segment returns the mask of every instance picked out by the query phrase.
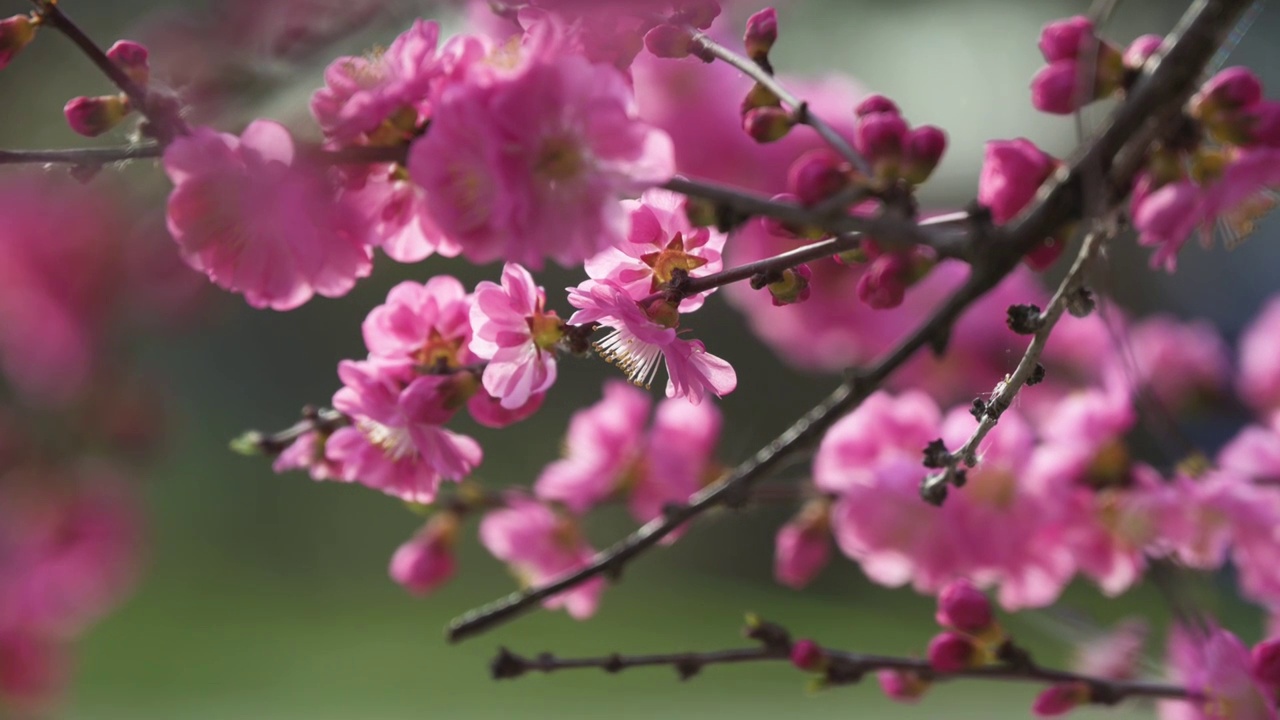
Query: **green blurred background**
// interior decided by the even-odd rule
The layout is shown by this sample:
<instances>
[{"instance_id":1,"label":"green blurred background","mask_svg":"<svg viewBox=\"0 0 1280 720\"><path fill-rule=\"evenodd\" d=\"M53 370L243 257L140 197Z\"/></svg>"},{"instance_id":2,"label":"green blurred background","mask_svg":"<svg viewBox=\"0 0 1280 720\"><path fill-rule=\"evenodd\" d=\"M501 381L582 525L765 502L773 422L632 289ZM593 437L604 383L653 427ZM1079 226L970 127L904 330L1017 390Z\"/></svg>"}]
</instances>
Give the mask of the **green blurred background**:
<instances>
[{"instance_id":1,"label":"green blurred background","mask_svg":"<svg viewBox=\"0 0 1280 720\"><path fill-rule=\"evenodd\" d=\"M809 696L803 675L787 666L712 667L685 684L667 669L569 673L494 683L486 665L499 645L521 653L595 654L735 647L744 611L753 611L834 646L894 654L919 653L931 634L932 603L909 592L870 587L853 564L838 558L813 588L797 594L771 580L772 534L786 512L769 508L720 513L700 524L674 547L649 554L607 591L598 616L583 625L557 613L538 612L457 647L445 644L441 630L450 617L513 589L511 578L469 538L461 547L460 578L431 598L412 599L385 576L389 555L421 521L392 500L359 487L313 483L303 475L273 476L266 461L231 455L226 442L245 428L274 429L289 425L305 403L325 403L336 387L335 363L363 353L358 322L396 280L450 272L470 283L496 273L446 261L401 268L381 259L375 277L341 300L317 300L290 314L251 311L237 298L213 292L208 313L179 334L149 338L140 349L149 374L172 398L167 452L142 482L152 513L150 569L136 596L83 640L69 717L129 720L181 718L382 719L404 718L741 717L1024 717L1032 689L976 683L938 688L917 708L890 704L872 683ZM1036 115L1028 103L1027 83L1040 62L1034 40L1042 22L1086 9L1083 2L790 0L780 7L782 34L774 63L787 72L842 72L900 101L911 121L940 124L951 134L951 148L925 199L939 207L958 207L972 197L983 140L1025 135L1060 153L1074 145L1072 121ZM1173 281L1143 271L1145 254L1121 249L1112 260L1110 281L1125 306L1210 316L1232 335L1270 290L1277 251L1261 236L1234 253L1197 253ZM767 441L829 389L834 379L797 374L752 339L740 318L716 298L697 319L699 336L740 369L739 391L722 403L728 419L720 457L733 463ZM62 125L59 110L70 95L107 91L103 82L66 42L50 34L0 77L0 133L7 148L80 145ZM599 362L571 361L539 420L501 432L476 430L487 451L481 475L489 484L527 483L558 451L559 437L573 409L595 399L610 368ZM308 63L280 64L266 56L275 85L239 111L300 120L326 58L387 41L417 9L401 6L396 17L377 22ZM63 0L63 7L105 45L158 10L195 10L195 2ZM1185 3L1125 2L1109 31L1116 39L1169 30ZM1074 588L1067 602L1109 621L1127 613L1164 614L1158 596L1146 587L1116 603L1104 603L1091 588ZM1280 22L1274 9L1263 13L1231 60L1259 67L1275 88L1275 50L1266 46ZM1011 618L1009 626L1050 661L1065 659L1063 628L1042 614ZM130 183L160 211L159 173L146 166L100 176L97 183ZM588 526L591 537L601 546L631 529L626 516L606 513ZM1256 632L1258 619L1240 606L1218 603L1229 622ZM1231 296L1207 288L1228 273L1233 276ZM577 281L551 272L540 279L553 288ZM25 2L2 0L3 15L25 10Z\"/></svg>"}]
</instances>

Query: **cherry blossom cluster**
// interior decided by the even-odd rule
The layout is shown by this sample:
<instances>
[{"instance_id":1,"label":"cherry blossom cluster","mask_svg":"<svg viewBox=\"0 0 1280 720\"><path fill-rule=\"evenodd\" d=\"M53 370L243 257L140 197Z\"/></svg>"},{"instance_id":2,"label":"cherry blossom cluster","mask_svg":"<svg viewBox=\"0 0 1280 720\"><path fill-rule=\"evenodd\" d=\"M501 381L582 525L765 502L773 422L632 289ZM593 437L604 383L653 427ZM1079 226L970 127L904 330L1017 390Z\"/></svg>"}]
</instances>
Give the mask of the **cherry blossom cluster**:
<instances>
[{"instance_id":1,"label":"cherry blossom cluster","mask_svg":"<svg viewBox=\"0 0 1280 720\"><path fill-rule=\"evenodd\" d=\"M1044 716L1136 695L1168 699L1168 716L1275 718L1280 640L1247 647L1224 629L1189 623L1170 637L1171 686L1118 685L1136 675L1134 642L1120 634L1073 673L1044 670L1000 628L986 591L1007 611L1049 606L1079 577L1112 596L1128 591L1157 563L1211 573L1231 564L1242 596L1280 617L1280 336L1280 299L1264 308L1233 353L1210 325L1163 316L1136 319L1100 305L1084 285L1094 242L1112 242L1125 212L1156 267L1172 271L1187 237L1223 225L1234 243L1273 205L1280 180L1280 104L1265 99L1256 74L1238 66L1199 78L1208 56L1169 72L1161 63L1179 41L1151 35L1116 45L1086 16L1048 23L1038 39L1046 64L1031 81L1031 105L1064 116L1100 100L1167 122L1127 170L1108 163L1131 139L1122 137L1096 166L1055 158L1024 137L987 143L972 205L960 214L924 211L917 196L944 158L949 138L939 126L910 123L896 102L840 79L786 78L773 67L780 20L772 8L746 18L740 42L713 0L470 2L471 32L444 38L438 21L419 19L384 48L331 60L310 100L311 129L259 117L227 133L199 106L205 84L188 95L154 78L164 59L133 40L99 49L52 0L36 0L37 11L0 21L0 68L49 27L70 37L120 92L71 99L63 113L73 131L95 137L135 124L136 145L92 154L34 153L27 158L66 158L88 177L108 159L157 158L171 184L164 221L182 262L255 308L289 311L320 297L341 298L372 273L377 252L403 264L435 257L491 267L490 278L471 288L449 273L397 284L363 320L364 357L341 361L333 400L281 434L247 433L235 446L274 456L274 468L381 491L429 518L391 557L390 577L415 594L430 593L458 573L454 549L470 517L482 544L523 586L507 610L536 602L583 620L597 611L609 572L646 548L676 542L705 508L748 501L757 479L790 455L814 449L808 472L783 499L798 511L778 532L773 568L779 583L801 589L830 562L833 545L875 583L939 596L938 624L924 661L850 654L779 636L743 659L786 659L839 685L874 669L889 696L914 700L941 678L1026 677L1046 684L1033 709ZM85 237L107 211L62 216L16 190L11 234L14 263L0 267L0 363L19 394L55 408L126 402L99 379L94 354L112 301L170 286L153 277L123 283ZM132 528L80 463L57 468L76 491L25 522L0 524L0 692L39 695L51 684L35 658L118 596ZM693 316L720 288L762 341L799 370L853 371L830 399L753 458L733 468L716 459L723 419L715 401L739 387L735 367L694 337ZM484 447L454 425L462 410L483 427L505 428L534 416L575 359L597 355L622 373L569 422L562 453L524 486L484 487ZM1244 425L1224 447L1148 451L1166 440L1161 429L1212 412ZM641 528L614 550L596 552L581 520L607 503L623 503ZM1065 296L1045 294L1035 273L1052 267L1085 234ZM533 275L552 263L582 274L575 286L548 292ZM7 461L0 444L0 494L44 464ZM1172 107L1132 109L1162 70ZM930 469L949 472L945 494L921 492ZM68 281L54 269L71 259L87 268ZM1193 10L1187 31L1222 20ZM507 654L508 678L534 666ZM1035 385L1010 403L1001 388ZM33 607L66 610L46 620ZM58 235L57 244L18 240Z\"/></svg>"}]
</instances>

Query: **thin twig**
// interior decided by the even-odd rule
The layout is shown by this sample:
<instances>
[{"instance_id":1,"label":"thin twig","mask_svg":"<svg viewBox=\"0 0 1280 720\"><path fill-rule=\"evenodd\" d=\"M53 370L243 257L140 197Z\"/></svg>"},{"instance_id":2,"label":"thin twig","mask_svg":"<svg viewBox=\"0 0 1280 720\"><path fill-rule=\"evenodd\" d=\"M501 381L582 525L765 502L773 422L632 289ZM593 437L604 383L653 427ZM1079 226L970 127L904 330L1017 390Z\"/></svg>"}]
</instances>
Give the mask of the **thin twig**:
<instances>
[{"instance_id":1,"label":"thin twig","mask_svg":"<svg viewBox=\"0 0 1280 720\"><path fill-rule=\"evenodd\" d=\"M1191 94L1202 69L1251 0L1201 0L1195 3L1180 22L1169 51L1112 114L1104 131L1078 153L1075 162L1043 191L1033 207L1010 225L990 233L996 237L973 237L974 246L986 247L963 285L928 317L911 335L867 372L856 373L771 443L692 499L687 506L672 508L665 518L658 518L594 557L587 566L540 586L526 589L469 612L451 622L446 631L448 639L455 642L477 634L535 608L542 601L600 575L617 576L626 564L682 525L718 504L732 504L745 490L783 464L790 455L814 446L828 427L877 389L881 382L924 346L943 347L954 319L1014 269L1025 253L1081 215L1084 204L1083 178L1088 167L1111 168L1109 202L1121 201L1140 165L1131 159L1145 153L1156 134L1148 120L1175 105L1178 109ZM1112 168L1111 160L1119 155L1130 158L1129 163ZM1129 147L1136 134L1140 147Z\"/></svg>"},{"instance_id":2,"label":"thin twig","mask_svg":"<svg viewBox=\"0 0 1280 720\"><path fill-rule=\"evenodd\" d=\"M951 482L961 463L971 468L978 464L978 446L996 426L1001 416L1021 390L1036 373L1040 358L1054 328L1069 304L1070 298L1082 288L1087 268L1103 243L1111 235L1111 231L1099 229L1086 236L1071 268L1063 279L1046 307L1031 323L1036 328L1032 339L1014 371L996 386L985 404L978 426L963 445L951 454L946 469L925 481L925 493L931 485Z\"/></svg>"},{"instance_id":3,"label":"thin twig","mask_svg":"<svg viewBox=\"0 0 1280 720\"><path fill-rule=\"evenodd\" d=\"M951 672L935 671L925 659L860 653L817 647L813 664L827 686L855 684L871 673L884 670L907 672L926 682L943 682L961 680L980 680L1053 685L1072 684L1087 687L1091 704L1113 705L1129 698L1149 698L1200 701L1206 699L1201 692L1179 685L1141 681L1113 680L1039 666L1024 654L1017 662L1003 662ZM683 652L635 655L613 654L602 656L562 658L547 652L528 658L502 648L489 665L494 679L514 679L533 672L548 673L597 668L611 674L640 667L672 667L681 680L689 680L708 666L745 663L791 661L791 634L779 625L757 621L757 627L768 628L759 646L704 652Z\"/></svg>"},{"instance_id":4,"label":"thin twig","mask_svg":"<svg viewBox=\"0 0 1280 720\"><path fill-rule=\"evenodd\" d=\"M871 169L865 158L860 155L846 139L837 132L819 116L810 110L808 103L791 93L768 72L754 61L721 45L702 32L692 31L694 41L707 53L739 70L770 92L790 108L796 122L810 126L823 140L861 172L865 176L871 176Z\"/></svg>"},{"instance_id":5,"label":"thin twig","mask_svg":"<svg viewBox=\"0 0 1280 720\"><path fill-rule=\"evenodd\" d=\"M76 23L63 12L55 0L30 0L37 10L42 23L57 30L73 42L80 50L128 99L132 107L146 116L151 123L151 132L163 143L185 130L185 125L174 109L162 110L150 104L148 90L137 83L119 66L108 57L105 51L82 30Z\"/></svg>"}]
</instances>

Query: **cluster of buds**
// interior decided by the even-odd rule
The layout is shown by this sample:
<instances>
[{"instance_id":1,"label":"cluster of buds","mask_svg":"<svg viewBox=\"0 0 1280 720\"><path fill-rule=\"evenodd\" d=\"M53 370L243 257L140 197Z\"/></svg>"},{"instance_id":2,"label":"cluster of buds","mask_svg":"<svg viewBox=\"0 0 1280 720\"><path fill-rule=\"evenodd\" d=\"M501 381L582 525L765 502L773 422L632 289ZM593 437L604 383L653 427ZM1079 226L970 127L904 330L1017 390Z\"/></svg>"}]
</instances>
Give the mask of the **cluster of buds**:
<instances>
[{"instance_id":1,"label":"cluster of buds","mask_svg":"<svg viewBox=\"0 0 1280 720\"><path fill-rule=\"evenodd\" d=\"M71 99L64 107L64 114L71 129L79 134L89 137L96 137L116 128L134 109L128 97L122 93L97 96L79 96ZM145 87L149 81L148 51L143 45L129 40L122 40L115 43L105 54L139 87Z\"/></svg>"},{"instance_id":2,"label":"cluster of buds","mask_svg":"<svg viewBox=\"0 0 1280 720\"><path fill-rule=\"evenodd\" d=\"M1069 114L1094 101L1122 94L1151 56L1160 48L1162 37L1144 34L1124 50L1097 35L1092 21L1084 16L1076 16L1048 24L1041 32L1039 47L1048 64L1035 74L1031 85L1033 105L1040 111L1056 114Z\"/></svg>"}]
</instances>

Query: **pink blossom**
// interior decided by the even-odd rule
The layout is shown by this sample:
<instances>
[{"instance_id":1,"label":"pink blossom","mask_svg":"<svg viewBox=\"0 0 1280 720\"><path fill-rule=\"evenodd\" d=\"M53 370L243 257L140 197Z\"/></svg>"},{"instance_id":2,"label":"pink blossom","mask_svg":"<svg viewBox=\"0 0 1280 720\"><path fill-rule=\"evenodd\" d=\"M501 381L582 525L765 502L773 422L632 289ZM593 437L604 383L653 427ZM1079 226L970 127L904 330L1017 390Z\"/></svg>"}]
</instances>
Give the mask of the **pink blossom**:
<instances>
[{"instance_id":1,"label":"pink blossom","mask_svg":"<svg viewBox=\"0 0 1280 720\"><path fill-rule=\"evenodd\" d=\"M323 437L317 432L308 432L300 436L279 454L272 465L273 472L282 473L292 470L307 470L314 480L320 481L341 479L343 473L341 467L325 455L325 443L327 438Z\"/></svg>"},{"instance_id":2,"label":"pink blossom","mask_svg":"<svg viewBox=\"0 0 1280 720\"><path fill-rule=\"evenodd\" d=\"M470 313L470 321L473 332L469 348L480 358L489 361L483 373L482 382L487 392L500 400L504 408L515 408L526 404L531 396L545 392L556 379L556 360L554 348L563 335L562 324L554 312L545 312L545 293L535 283L528 271L515 263L507 263L503 270L501 286L486 281L478 284Z\"/></svg>"},{"instance_id":3,"label":"pink blossom","mask_svg":"<svg viewBox=\"0 0 1280 720\"><path fill-rule=\"evenodd\" d=\"M407 263L418 262L436 253L450 258L459 254L460 248L441 231L429 213L422 188L403 177L403 169L398 166L375 165L359 170L344 168L346 181L340 194L341 201L360 214L367 244L381 247L387 256L398 262Z\"/></svg>"},{"instance_id":4,"label":"pink blossom","mask_svg":"<svg viewBox=\"0 0 1280 720\"><path fill-rule=\"evenodd\" d=\"M726 240L725 234L706 228L696 228L691 225L684 210L682 197L666 190L650 189L637 201L622 201L629 214L630 225L626 241L587 259L585 266L588 276L597 280L613 280L637 302L656 292L672 280L676 271L683 271L691 277L698 277L720 271L723 265L721 253ZM681 312L690 312L699 308L710 291L685 298L680 305Z\"/></svg>"},{"instance_id":5,"label":"pink blossom","mask_svg":"<svg viewBox=\"0 0 1280 720\"><path fill-rule=\"evenodd\" d=\"M625 240L626 218L618 196L638 192L669 179L674 171L670 138L636 118L630 90L616 68L592 64L580 57L567 56L533 64L516 77L486 85L459 85L442 94L428 133L410 147L409 174L427 190L427 203L441 228L461 246L463 254L477 263L503 259L539 269L548 256L563 265L570 266Z\"/></svg>"},{"instance_id":6,"label":"pink blossom","mask_svg":"<svg viewBox=\"0 0 1280 720\"><path fill-rule=\"evenodd\" d=\"M1239 373L1236 379L1236 390L1242 400L1265 418L1280 409L1280 295L1268 301L1261 311L1244 330L1239 343Z\"/></svg>"},{"instance_id":7,"label":"pink blossom","mask_svg":"<svg viewBox=\"0 0 1280 720\"><path fill-rule=\"evenodd\" d=\"M1151 265L1172 272L1176 269L1177 255L1188 238L1195 229L1205 224L1207 218L1201 190L1189 181L1179 181L1165 185L1145 196L1132 210L1134 225L1139 233L1139 245L1158 248L1151 258Z\"/></svg>"},{"instance_id":8,"label":"pink blossom","mask_svg":"<svg viewBox=\"0 0 1280 720\"><path fill-rule=\"evenodd\" d=\"M511 566L523 586L538 586L586 566L594 556L594 550L585 542L577 525L570 517L558 514L546 506L530 499L518 495L507 498L507 507L489 512L480 523L479 533L481 542L495 557ZM603 578L596 577L543 602L548 609L564 608L574 619L586 619L595 613L604 585Z\"/></svg>"},{"instance_id":9,"label":"pink blossom","mask_svg":"<svg viewBox=\"0 0 1280 720\"><path fill-rule=\"evenodd\" d=\"M535 482L535 492L540 499L562 503L576 513L582 513L611 496L639 457L643 443L643 434L651 403L648 395L620 381L610 381L605 385L603 398L593 406L575 413L571 420L565 443L565 457L548 465Z\"/></svg>"},{"instance_id":10,"label":"pink blossom","mask_svg":"<svg viewBox=\"0 0 1280 720\"><path fill-rule=\"evenodd\" d=\"M993 609L989 600L983 592L967 580L959 579L948 584L938 593L938 608L934 617L940 626L971 635L980 635L991 627L995 621Z\"/></svg>"},{"instance_id":11,"label":"pink blossom","mask_svg":"<svg viewBox=\"0 0 1280 720\"><path fill-rule=\"evenodd\" d=\"M993 220L998 224L1005 224L1019 214L1032 200L1041 186L1057 168L1059 162L1026 139L1020 138L1012 140L987 142L983 165L979 180L978 201L991 210Z\"/></svg>"},{"instance_id":12,"label":"pink blossom","mask_svg":"<svg viewBox=\"0 0 1280 720\"><path fill-rule=\"evenodd\" d=\"M410 361L424 368L456 369L472 363L475 357L469 348L471 337L470 315L472 302L461 282L450 276L434 276L425 283L402 282L392 288L385 303L374 308L363 322L362 330L366 346L372 356L398 361Z\"/></svg>"},{"instance_id":13,"label":"pink blossom","mask_svg":"<svg viewBox=\"0 0 1280 720\"><path fill-rule=\"evenodd\" d=\"M830 554L829 504L824 501L817 501L808 505L794 518L779 529L775 541L774 577L781 583L795 589L800 589L809 584L828 563Z\"/></svg>"},{"instance_id":14,"label":"pink blossom","mask_svg":"<svg viewBox=\"0 0 1280 720\"><path fill-rule=\"evenodd\" d=\"M980 451L981 463L970 471L965 486L952 492L940 509L922 502L918 490L926 472L922 465L924 447L941 436L949 447L960 447L976 423L963 409L956 409L943 424L938 407L924 394L912 392L896 397L877 392L828 431L814 460L814 480L819 489L838 495L831 518L837 544L874 582L895 587L910 582L919 592L936 593L952 581L966 577L979 586L998 586L999 602L1009 609L1051 604L1074 572L1074 563L1054 532L1060 491L1044 484L1025 481L1035 437L1028 425L1009 409Z\"/></svg>"},{"instance_id":15,"label":"pink blossom","mask_svg":"<svg viewBox=\"0 0 1280 720\"><path fill-rule=\"evenodd\" d=\"M950 673L962 671L972 666L978 656L978 649L970 638L962 634L950 631L945 631L932 638L928 646L927 655L930 666L936 671L943 673Z\"/></svg>"},{"instance_id":16,"label":"pink blossom","mask_svg":"<svg viewBox=\"0 0 1280 720\"><path fill-rule=\"evenodd\" d=\"M639 474L631 491L628 506L633 517L641 522L647 522L661 516L666 505L685 502L715 476L714 451L719 441L722 423L721 413L711 401L695 405L681 398L667 399L658 405L647 441Z\"/></svg>"},{"instance_id":17,"label":"pink blossom","mask_svg":"<svg viewBox=\"0 0 1280 720\"><path fill-rule=\"evenodd\" d=\"M1204 702L1167 700L1160 701L1157 707L1160 720L1215 720L1221 718L1236 720L1276 720L1275 690L1262 686L1252 675L1249 649L1230 632L1213 627L1204 630L1176 627L1170 632L1166 659L1171 681L1207 695Z\"/></svg>"},{"instance_id":18,"label":"pink blossom","mask_svg":"<svg viewBox=\"0 0 1280 720\"><path fill-rule=\"evenodd\" d=\"M1204 321L1183 323L1169 316L1154 316L1135 324L1129 334L1135 380L1146 388L1163 407L1173 411L1188 410L1217 396L1225 389L1232 370L1227 349L1220 335L1212 325Z\"/></svg>"},{"instance_id":19,"label":"pink blossom","mask_svg":"<svg viewBox=\"0 0 1280 720\"><path fill-rule=\"evenodd\" d=\"M110 467L85 466L61 475L21 477L14 473L5 477L12 489L26 485L47 490L29 495L6 491L0 501L0 634L13 630L65 638L81 632L129 593L135 581L142 544L141 524L134 498L127 493L129 489ZM76 488L62 496L47 491L57 483Z\"/></svg>"},{"instance_id":20,"label":"pink blossom","mask_svg":"<svg viewBox=\"0 0 1280 720\"><path fill-rule=\"evenodd\" d=\"M701 402L708 392L721 397L736 388L736 373L726 361L707 352L701 341L680 339L675 328L678 321L676 309L660 301L656 307L671 324L662 323L643 309L615 282L607 281L589 281L569 290L569 303L580 309L569 320L570 325L583 325L594 322L613 329L612 333L594 345L601 355L621 368L633 383L648 387L656 374L659 360L664 360L669 377L666 390L667 398L683 397L695 404Z\"/></svg>"},{"instance_id":21,"label":"pink blossom","mask_svg":"<svg viewBox=\"0 0 1280 720\"><path fill-rule=\"evenodd\" d=\"M450 513L443 513L432 518L422 530L396 550L390 562L389 574L393 580L415 595L429 594L451 579L455 571L455 560L453 552L454 537L457 530L457 517Z\"/></svg>"},{"instance_id":22,"label":"pink blossom","mask_svg":"<svg viewBox=\"0 0 1280 720\"><path fill-rule=\"evenodd\" d=\"M333 397L334 408L348 415L353 425L336 430L325 444L326 456L341 467L343 481L357 482L410 502L432 503L441 479L462 480L482 459L481 447L471 438L440 427L457 409L452 377L439 375L415 376L409 364L371 361L344 361L339 364L339 375L345 385Z\"/></svg>"},{"instance_id":23,"label":"pink blossom","mask_svg":"<svg viewBox=\"0 0 1280 720\"><path fill-rule=\"evenodd\" d=\"M481 388L475 392L467 401L467 409L473 419L482 426L496 429L506 427L529 418L539 410L546 397L546 393L533 395L524 403L514 408L505 408L500 400Z\"/></svg>"},{"instance_id":24,"label":"pink blossom","mask_svg":"<svg viewBox=\"0 0 1280 720\"><path fill-rule=\"evenodd\" d=\"M1032 712L1038 717L1053 717L1066 714L1080 705L1089 702L1090 692L1088 685L1080 682L1075 683L1061 683L1053 685L1040 692L1033 703Z\"/></svg>"},{"instance_id":25,"label":"pink blossom","mask_svg":"<svg viewBox=\"0 0 1280 720\"><path fill-rule=\"evenodd\" d=\"M1067 59L1075 59L1096 36L1093 22L1088 17L1080 15L1049 22L1042 28L1039 40L1039 47L1046 61L1052 62Z\"/></svg>"},{"instance_id":26,"label":"pink blossom","mask_svg":"<svg viewBox=\"0 0 1280 720\"><path fill-rule=\"evenodd\" d=\"M370 135L392 133L387 139L403 141L410 137L428 100L433 84L441 73L437 50L440 29L438 23L416 20L410 28L395 39L386 50L363 57L338 57L325 70L326 86L313 93L310 104L312 113L327 137L345 144ZM398 114L408 112L407 119L402 120Z\"/></svg>"},{"instance_id":27,"label":"pink blossom","mask_svg":"<svg viewBox=\"0 0 1280 720\"><path fill-rule=\"evenodd\" d=\"M1031 89L1032 105L1038 110L1049 113L1064 115L1072 113L1093 100L1093 92L1082 92L1080 63L1074 59L1065 59L1052 62L1040 69L1032 79Z\"/></svg>"},{"instance_id":28,"label":"pink blossom","mask_svg":"<svg viewBox=\"0 0 1280 720\"><path fill-rule=\"evenodd\" d=\"M919 675L912 671L880 670L877 674L878 683L887 697L898 702L911 703L918 701L929 688L929 682L921 679Z\"/></svg>"},{"instance_id":29,"label":"pink blossom","mask_svg":"<svg viewBox=\"0 0 1280 720\"><path fill-rule=\"evenodd\" d=\"M1086 639L1076 645L1070 669L1080 674L1108 680L1132 680L1139 676L1144 660L1144 646L1149 634L1147 623L1139 618L1122 621L1098 636Z\"/></svg>"},{"instance_id":30,"label":"pink blossom","mask_svg":"<svg viewBox=\"0 0 1280 720\"><path fill-rule=\"evenodd\" d=\"M169 198L167 220L184 260L223 288L242 293L251 306L281 310L295 309L317 293L329 297L345 295L371 269L370 253L363 244L354 213L334 201L334 196L318 169L309 168L295 158L295 146L287 130L274 122L259 120L250 124L239 138L200 127L172 142L165 150L164 167L175 187Z\"/></svg>"},{"instance_id":31,"label":"pink blossom","mask_svg":"<svg viewBox=\"0 0 1280 720\"><path fill-rule=\"evenodd\" d=\"M1224 448L1218 459L1222 469L1195 481L1179 479L1186 496L1181 517L1174 516L1185 525L1178 544L1179 558L1193 566L1212 569L1221 565L1228 551L1237 569L1242 594L1267 605L1280 605L1280 488L1266 483L1276 474L1275 458L1280 457L1280 439L1273 432L1259 428L1247 428Z\"/></svg>"}]
</instances>

